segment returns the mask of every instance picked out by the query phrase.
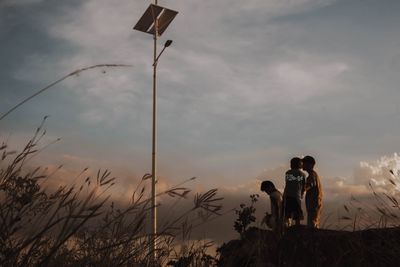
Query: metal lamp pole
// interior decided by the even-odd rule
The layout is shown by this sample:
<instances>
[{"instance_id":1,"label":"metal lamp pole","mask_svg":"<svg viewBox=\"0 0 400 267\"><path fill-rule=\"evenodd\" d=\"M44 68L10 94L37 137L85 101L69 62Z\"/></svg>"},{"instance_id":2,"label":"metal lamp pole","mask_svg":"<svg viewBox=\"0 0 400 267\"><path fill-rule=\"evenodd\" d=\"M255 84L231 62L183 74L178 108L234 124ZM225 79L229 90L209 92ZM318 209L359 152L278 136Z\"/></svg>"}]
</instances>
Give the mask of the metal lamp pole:
<instances>
[{"instance_id":1,"label":"metal lamp pole","mask_svg":"<svg viewBox=\"0 0 400 267\"><path fill-rule=\"evenodd\" d=\"M150 245L152 264L155 265L157 244L156 240L157 234L157 205L156 201L157 165L157 91L157 68L158 60L166 48L172 44L172 40L168 40L165 44L164 47L157 57L157 40L167 28L177 14L178 12L157 5L159 1L155 0L155 4L150 5L137 23L134 28L136 30L148 33L153 35L154 44L153 57L153 107L152 130L152 168L151 172L152 180L151 205L151 223L152 233L150 241Z\"/></svg>"},{"instance_id":2,"label":"metal lamp pole","mask_svg":"<svg viewBox=\"0 0 400 267\"><path fill-rule=\"evenodd\" d=\"M157 147L157 78L157 49L158 27L158 18L155 18L154 23L154 33L153 37L154 41L153 66L153 110L152 133L152 172L151 170L152 178L151 203L152 209L151 213L152 231L152 235L150 243L150 248L152 251L152 264L155 264L156 258L156 254L157 244L156 240L157 228L157 217L156 196L157 158L156 159ZM157 5L159 1L155 0L155 5Z\"/></svg>"}]
</instances>

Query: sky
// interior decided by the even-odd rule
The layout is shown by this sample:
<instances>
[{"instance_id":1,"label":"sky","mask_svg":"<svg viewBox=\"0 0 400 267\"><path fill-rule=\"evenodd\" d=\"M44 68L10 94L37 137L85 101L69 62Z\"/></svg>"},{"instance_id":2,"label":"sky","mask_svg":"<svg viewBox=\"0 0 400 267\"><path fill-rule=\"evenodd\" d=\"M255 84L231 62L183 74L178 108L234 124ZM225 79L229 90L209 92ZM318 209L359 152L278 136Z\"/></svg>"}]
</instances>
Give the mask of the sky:
<instances>
[{"instance_id":1,"label":"sky","mask_svg":"<svg viewBox=\"0 0 400 267\"><path fill-rule=\"evenodd\" d=\"M158 4L180 12L159 40L160 45L170 38L174 43L164 51L158 65L158 160L159 186L165 188L193 176L197 177L195 191L217 187L228 199L257 192L260 180L271 179L282 189L284 173L292 157L310 155L315 157L327 200L343 199L355 195L368 193L368 182L388 188L389 169L400 170L400 125L397 121L400 115L400 26L400 2L396 0L227 0L211 1L160 0ZM115 189L123 196L128 196L138 179L151 170L152 72L152 36L132 29L151 1L133 0L110 1L106 0L66 1L34 0L0 0L0 114L4 113L26 97L63 76L77 69L97 64L130 64L130 68L107 68L90 70L69 78L28 102L0 121L0 138L15 147L21 147L31 136L43 117L48 115L46 143L61 137L60 141L43 150L33 163L48 166L65 165L59 183L67 181L70 174L86 167L109 169L119 178L120 186Z\"/></svg>"}]
</instances>

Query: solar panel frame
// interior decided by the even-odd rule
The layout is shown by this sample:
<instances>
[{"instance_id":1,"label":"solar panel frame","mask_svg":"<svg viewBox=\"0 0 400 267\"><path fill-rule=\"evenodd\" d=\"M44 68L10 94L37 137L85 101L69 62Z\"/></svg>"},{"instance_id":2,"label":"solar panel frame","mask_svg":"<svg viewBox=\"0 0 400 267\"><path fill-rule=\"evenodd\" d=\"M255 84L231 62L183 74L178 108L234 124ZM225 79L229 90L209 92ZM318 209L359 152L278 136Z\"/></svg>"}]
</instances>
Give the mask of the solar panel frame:
<instances>
[{"instance_id":1,"label":"solar panel frame","mask_svg":"<svg viewBox=\"0 0 400 267\"><path fill-rule=\"evenodd\" d=\"M158 20L158 36L161 36L165 31L178 13L178 12L167 8L152 4L151 3L142 16L136 24L133 29L150 34L154 35L155 31L155 21Z\"/></svg>"}]
</instances>

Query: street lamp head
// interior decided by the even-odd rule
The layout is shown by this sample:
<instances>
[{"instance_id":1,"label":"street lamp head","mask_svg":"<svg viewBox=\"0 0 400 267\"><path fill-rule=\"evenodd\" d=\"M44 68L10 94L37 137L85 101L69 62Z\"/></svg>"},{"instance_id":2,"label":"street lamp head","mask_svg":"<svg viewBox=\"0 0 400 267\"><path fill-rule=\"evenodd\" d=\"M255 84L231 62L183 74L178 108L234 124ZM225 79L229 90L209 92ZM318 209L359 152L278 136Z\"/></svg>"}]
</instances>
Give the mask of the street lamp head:
<instances>
[{"instance_id":1,"label":"street lamp head","mask_svg":"<svg viewBox=\"0 0 400 267\"><path fill-rule=\"evenodd\" d=\"M169 47L172 43L174 41L170 40L167 40L165 44L164 43L164 47Z\"/></svg>"},{"instance_id":2,"label":"street lamp head","mask_svg":"<svg viewBox=\"0 0 400 267\"><path fill-rule=\"evenodd\" d=\"M173 41L171 40L167 40L164 45L164 46L162 50L159 54L154 61L153 66L157 66L156 65L160 57L166 48L170 46L171 45Z\"/></svg>"}]
</instances>

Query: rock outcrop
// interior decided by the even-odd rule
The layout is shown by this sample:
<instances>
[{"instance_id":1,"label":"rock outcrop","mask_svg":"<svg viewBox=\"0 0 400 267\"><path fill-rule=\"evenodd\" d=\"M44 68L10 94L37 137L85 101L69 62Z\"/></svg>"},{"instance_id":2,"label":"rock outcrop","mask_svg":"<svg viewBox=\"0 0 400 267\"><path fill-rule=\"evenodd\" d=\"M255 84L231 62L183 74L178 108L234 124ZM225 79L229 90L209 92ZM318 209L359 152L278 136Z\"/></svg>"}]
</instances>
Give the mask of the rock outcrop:
<instances>
[{"instance_id":1,"label":"rock outcrop","mask_svg":"<svg viewBox=\"0 0 400 267\"><path fill-rule=\"evenodd\" d=\"M241 240L233 240L223 245L219 248L220 258L218 266L223 267L243 267L247 266L264 267L329 267L333 266L338 267L346 266L353 267L396 267L400 266L400 228L371 229L353 232L318 229L314 230L302 226L298 227L290 227L282 238L278 238L272 231L250 228Z\"/></svg>"}]
</instances>

